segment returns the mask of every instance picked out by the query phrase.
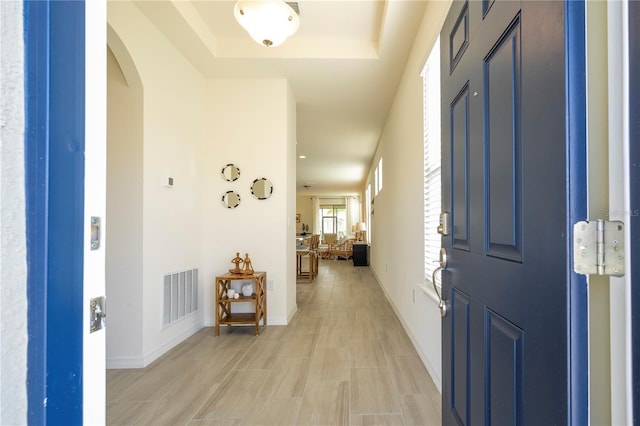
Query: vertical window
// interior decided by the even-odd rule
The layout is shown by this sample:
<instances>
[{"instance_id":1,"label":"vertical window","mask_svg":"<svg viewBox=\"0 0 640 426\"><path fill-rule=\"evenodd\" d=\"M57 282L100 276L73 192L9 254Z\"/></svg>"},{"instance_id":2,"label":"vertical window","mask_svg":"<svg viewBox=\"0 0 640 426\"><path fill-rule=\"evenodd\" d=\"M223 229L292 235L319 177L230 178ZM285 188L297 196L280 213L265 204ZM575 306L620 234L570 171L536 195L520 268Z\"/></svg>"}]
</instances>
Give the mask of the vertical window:
<instances>
[{"instance_id":1,"label":"vertical window","mask_svg":"<svg viewBox=\"0 0 640 426\"><path fill-rule=\"evenodd\" d=\"M424 227L425 279L431 285L432 274L437 264L433 262L438 260L441 243L441 238L437 231L441 206L441 122L440 99L440 41L438 37L422 72L423 82L424 145ZM436 285L440 288L440 278L439 275L436 279Z\"/></svg>"},{"instance_id":2,"label":"vertical window","mask_svg":"<svg viewBox=\"0 0 640 426\"><path fill-rule=\"evenodd\" d=\"M371 184L369 183L366 190L365 197L365 208L367 221L368 225L368 229L366 235L367 242L371 242L372 219L371 192Z\"/></svg>"},{"instance_id":3,"label":"vertical window","mask_svg":"<svg viewBox=\"0 0 640 426\"><path fill-rule=\"evenodd\" d=\"M382 179L382 158L380 158L377 166L374 172L374 184L375 195L377 196L378 194L382 189L383 184Z\"/></svg>"}]
</instances>

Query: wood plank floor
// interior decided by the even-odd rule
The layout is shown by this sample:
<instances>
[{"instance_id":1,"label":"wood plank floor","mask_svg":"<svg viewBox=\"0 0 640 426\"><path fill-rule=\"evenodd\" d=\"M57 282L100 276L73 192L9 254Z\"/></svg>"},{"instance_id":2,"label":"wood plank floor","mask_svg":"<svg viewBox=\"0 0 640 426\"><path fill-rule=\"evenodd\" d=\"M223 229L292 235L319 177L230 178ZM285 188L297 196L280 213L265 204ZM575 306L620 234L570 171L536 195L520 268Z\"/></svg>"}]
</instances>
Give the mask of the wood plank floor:
<instances>
[{"instance_id":1,"label":"wood plank floor","mask_svg":"<svg viewBox=\"0 0 640 426\"><path fill-rule=\"evenodd\" d=\"M312 284L297 284L298 312L289 326L267 326L258 337L253 335L253 327L222 327L220 337L215 337L213 327L204 328L145 369L107 370L107 425L180 425L199 426L224 425L441 425L440 395L379 286L367 267L353 267L351 261L321 260L318 276Z\"/></svg>"}]
</instances>

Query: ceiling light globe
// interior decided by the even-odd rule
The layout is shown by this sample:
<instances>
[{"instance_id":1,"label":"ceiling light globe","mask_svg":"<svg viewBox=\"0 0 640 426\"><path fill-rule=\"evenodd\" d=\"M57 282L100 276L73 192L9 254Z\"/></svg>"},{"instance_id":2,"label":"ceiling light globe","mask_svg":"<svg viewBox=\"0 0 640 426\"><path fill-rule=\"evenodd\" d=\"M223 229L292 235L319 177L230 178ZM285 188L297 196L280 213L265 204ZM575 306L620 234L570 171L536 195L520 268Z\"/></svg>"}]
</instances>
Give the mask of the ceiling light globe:
<instances>
[{"instance_id":1,"label":"ceiling light globe","mask_svg":"<svg viewBox=\"0 0 640 426\"><path fill-rule=\"evenodd\" d=\"M268 47L275 47L281 44L298 30L299 26L299 18L296 12L287 4L281 0L240 0L235 4L234 11L234 15L239 24L247 31L253 40L262 45Z\"/></svg>"}]
</instances>

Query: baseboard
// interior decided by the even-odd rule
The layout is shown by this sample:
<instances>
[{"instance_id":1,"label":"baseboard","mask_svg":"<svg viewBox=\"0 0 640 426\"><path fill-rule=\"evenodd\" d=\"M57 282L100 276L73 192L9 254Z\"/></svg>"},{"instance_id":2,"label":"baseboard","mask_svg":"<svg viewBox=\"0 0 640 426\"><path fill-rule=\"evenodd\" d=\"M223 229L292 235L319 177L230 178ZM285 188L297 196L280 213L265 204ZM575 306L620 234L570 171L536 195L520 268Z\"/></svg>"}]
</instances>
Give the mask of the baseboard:
<instances>
[{"instance_id":1,"label":"baseboard","mask_svg":"<svg viewBox=\"0 0 640 426\"><path fill-rule=\"evenodd\" d=\"M203 328L203 323L198 323L178 335L169 341L142 357L114 357L106 359L106 369L121 369L144 368L163 355L171 349L191 336Z\"/></svg>"},{"instance_id":2,"label":"baseboard","mask_svg":"<svg viewBox=\"0 0 640 426\"><path fill-rule=\"evenodd\" d=\"M113 357L106 359L106 369L125 369L144 368L144 361L142 357Z\"/></svg>"},{"instance_id":3,"label":"baseboard","mask_svg":"<svg viewBox=\"0 0 640 426\"><path fill-rule=\"evenodd\" d=\"M391 298L390 297L374 270L372 268L372 274L385 295L398 319L399 319L402 326L409 338L423 364L427 370L439 392L442 394L442 378L437 374L437 370L431 365L426 356L417 343L417 340L413 334Z\"/></svg>"},{"instance_id":4,"label":"baseboard","mask_svg":"<svg viewBox=\"0 0 640 426\"><path fill-rule=\"evenodd\" d=\"M174 347L188 338L203 328L203 323L198 323L186 330L172 339L146 355L144 356L145 367L147 366L164 354Z\"/></svg>"},{"instance_id":5,"label":"baseboard","mask_svg":"<svg viewBox=\"0 0 640 426\"><path fill-rule=\"evenodd\" d=\"M283 325L285 325L289 324L298 311L297 306L297 304L293 306L293 308L288 315L286 319L287 322Z\"/></svg>"}]
</instances>

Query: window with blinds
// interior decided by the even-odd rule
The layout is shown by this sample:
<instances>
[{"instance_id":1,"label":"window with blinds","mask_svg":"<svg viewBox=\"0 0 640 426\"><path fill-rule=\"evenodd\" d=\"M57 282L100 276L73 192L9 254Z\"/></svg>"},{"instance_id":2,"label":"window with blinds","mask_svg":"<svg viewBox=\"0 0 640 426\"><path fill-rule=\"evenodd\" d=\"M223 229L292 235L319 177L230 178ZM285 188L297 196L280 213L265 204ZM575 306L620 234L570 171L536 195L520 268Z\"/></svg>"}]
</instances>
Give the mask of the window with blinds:
<instances>
[{"instance_id":1,"label":"window with blinds","mask_svg":"<svg viewBox=\"0 0 640 426\"><path fill-rule=\"evenodd\" d=\"M422 72L423 82L424 145L424 227L425 279L429 286L431 286L432 274L437 265L441 243L441 237L437 232L441 207L441 118L440 95L440 41L438 37ZM440 274L436 278L436 285L440 288Z\"/></svg>"}]
</instances>

